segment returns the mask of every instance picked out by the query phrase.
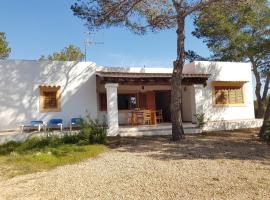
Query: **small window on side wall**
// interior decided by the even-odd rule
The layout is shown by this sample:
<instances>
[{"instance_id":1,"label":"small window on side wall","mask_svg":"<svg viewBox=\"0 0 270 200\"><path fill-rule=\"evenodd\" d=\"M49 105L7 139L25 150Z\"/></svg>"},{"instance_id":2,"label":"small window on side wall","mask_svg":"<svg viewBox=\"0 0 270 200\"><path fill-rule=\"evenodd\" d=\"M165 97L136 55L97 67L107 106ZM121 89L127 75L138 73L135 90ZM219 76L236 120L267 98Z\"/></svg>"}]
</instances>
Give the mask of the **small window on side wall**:
<instances>
[{"instance_id":1,"label":"small window on side wall","mask_svg":"<svg viewBox=\"0 0 270 200\"><path fill-rule=\"evenodd\" d=\"M60 112L61 110L61 99L60 86L41 86L39 87L40 91L40 112Z\"/></svg>"},{"instance_id":2,"label":"small window on side wall","mask_svg":"<svg viewBox=\"0 0 270 200\"><path fill-rule=\"evenodd\" d=\"M244 82L231 82L215 81L217 82L213 82L213 92L214 104L218 106L223 106L230 105L228 106L240 105L244 105L244 92L243 88Z\"/></svg>"}]
</instances>

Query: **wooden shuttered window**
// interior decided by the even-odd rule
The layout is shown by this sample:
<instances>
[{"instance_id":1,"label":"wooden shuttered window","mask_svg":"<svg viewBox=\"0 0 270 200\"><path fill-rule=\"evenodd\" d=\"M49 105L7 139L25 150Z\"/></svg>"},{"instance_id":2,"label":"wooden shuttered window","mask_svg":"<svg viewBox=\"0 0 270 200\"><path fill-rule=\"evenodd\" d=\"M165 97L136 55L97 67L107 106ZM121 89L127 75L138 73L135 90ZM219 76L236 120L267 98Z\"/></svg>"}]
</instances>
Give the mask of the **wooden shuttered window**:
<instances>
[{"instance_id":1,"label":"wooden shuttered window","mask_svg":"<svg viewBox=\"0 0 270 200\"><path fill-rule=\"evenodd\" d=\"M215 105L235 105L244 104L243 88L243 84L241 85L238 84L234 85L232 84L234 83L231 83L227 85L218 85L214 86L214 101Z\"/></svg>"},{"instance_id":2,"label":"wooden shuttered window","mask_svg":"<svg viewBox=\"0 0 270 200\"><path fill-rule=\"evenodd\" d=\"M52 109L57 108L57 93L56 91L52 91L50 92L45 92L43 93L44 95L43 109Z\"/></svg>"},{"instance_id":3,"label":"wooden shuttered window","mask_svg":"<svg viewBox=\"0 0 270 200\"><path fill-rule=\"evenodd\" d=\"M60 112L61 110L61 99L60 86L41 86L39 87L40 89L40 112Z\"/></svg>"}]
</instances>

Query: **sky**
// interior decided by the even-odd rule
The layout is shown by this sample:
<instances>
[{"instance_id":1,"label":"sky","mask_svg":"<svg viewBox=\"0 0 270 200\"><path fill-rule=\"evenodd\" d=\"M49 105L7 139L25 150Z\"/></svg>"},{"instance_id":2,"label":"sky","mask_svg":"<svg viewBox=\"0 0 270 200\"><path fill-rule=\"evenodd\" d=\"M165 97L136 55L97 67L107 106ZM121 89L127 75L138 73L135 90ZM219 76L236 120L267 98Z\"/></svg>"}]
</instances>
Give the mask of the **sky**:
<instances>
[{"instance_id":1,"label":"sky","mask_svg":"<svg viewBox=\"0 0 270 200\"><path fill-rule=\"evenodd\" d=\"M34 60L39 59L41 55L47 55L62 49L70 44L74 44L84 50L85 33L87 30L82 20L74 16L70 7L76 0L29 0L25 1L21 0L0 0L0 32L5 32L8 41L12 51L9 59L15 59ZM87 61L93 61L102 66L129 67L171 67L174 59L176 58L176 35L175 30L169 30L156 33L149 33L143 36L139 36L124 28L110 28L92 34L90 38L92 42L101 42L104 44L94 44L88 47L87 52ZM204 43L191 35L194 28L192 18L186 19L186 50L193 50L206 57L211 55Z\"/></svg>"}]
</instances>

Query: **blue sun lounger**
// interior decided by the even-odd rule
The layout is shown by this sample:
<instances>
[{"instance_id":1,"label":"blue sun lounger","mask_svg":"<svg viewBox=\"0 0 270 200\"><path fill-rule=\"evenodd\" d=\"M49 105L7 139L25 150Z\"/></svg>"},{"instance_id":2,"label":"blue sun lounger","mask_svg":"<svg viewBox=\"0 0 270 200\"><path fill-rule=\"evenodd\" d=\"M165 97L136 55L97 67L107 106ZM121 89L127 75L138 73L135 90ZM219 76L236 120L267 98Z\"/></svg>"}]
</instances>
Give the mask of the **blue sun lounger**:
<instances>
[{"instance_id":1,"label":"blue sun lounger","mask_svg":"<svg viewBox=\"0 0 270 200\"><path fill-rule=\"evenodd\" d=\"M80 127L83 121L83 119L81 118L71 118L70 123L70 131L72 131L72 128L75 127Z\"/></svg>"},{"instance_id":2,"label":"blue sun lounger","mask_svg":"<svg viewBox=\"0 0 270 200\"><path fill-rule=\"evenodd\" d=\"M47 125L48 130L49 129L54 128L60 128L61 133L63 129L63 120L61 119L52 119L50 120L49 121Z\"/></svg>"},{"instance_id":3,"label":"blue sun lounger","mask_svg":"<svg viewBox=\"0 0 270 200\"><path fill-rule=\"evenodd\" d=\"M33 120L31 121L29 122L31 123L27 123L20 125L21 134L22 132L23 134L23 131L27 128L28 130L35 129L37 129L40 133L42 127L44 129L45 127L44 122L40 120Z\"/></svg>"}]
</instances>

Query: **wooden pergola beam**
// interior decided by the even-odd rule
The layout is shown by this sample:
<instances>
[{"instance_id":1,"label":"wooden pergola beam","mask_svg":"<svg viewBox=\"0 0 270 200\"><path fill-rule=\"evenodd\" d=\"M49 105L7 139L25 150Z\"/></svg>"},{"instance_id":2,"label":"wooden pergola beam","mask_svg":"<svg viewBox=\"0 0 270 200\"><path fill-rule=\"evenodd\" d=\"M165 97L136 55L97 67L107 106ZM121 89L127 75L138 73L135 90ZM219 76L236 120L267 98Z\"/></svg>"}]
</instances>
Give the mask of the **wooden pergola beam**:
<instances>
[{"instance_id":1,"label":"wooden pergola beam","mask_svg":"<svg viewBox=\"0 0 270 200\"><path fill-rule=\"evenodd\" d=\"M166 78L154 77L135 78L127 77L99 77L100 82L101 84L112 83L118 83L121 85L171 85L171 78L167 77ZM206 85L208 78L204 77L184 77L182 83L182 84L186 85L201 84Z\"/></svg>"},{"instance_id":2,"label":"wooden pergola beam","mask_svg":"<svg viewBox=\"0 0 270 200\"><path fill-rule=\"evenodd\" d=\"M132 72L128 72L108 71L99 71L97 74L97 78L101 84L112 83L117 83L121 85L171 85L171 80L172 74L170 73L153 73L135 72L137 73ZM182 83L183 85L202 84L205 86L210 75L211 74L183 74L183 78Z\"/></svg>"}]
</instances>

